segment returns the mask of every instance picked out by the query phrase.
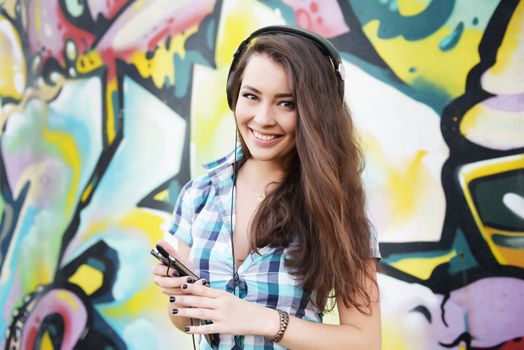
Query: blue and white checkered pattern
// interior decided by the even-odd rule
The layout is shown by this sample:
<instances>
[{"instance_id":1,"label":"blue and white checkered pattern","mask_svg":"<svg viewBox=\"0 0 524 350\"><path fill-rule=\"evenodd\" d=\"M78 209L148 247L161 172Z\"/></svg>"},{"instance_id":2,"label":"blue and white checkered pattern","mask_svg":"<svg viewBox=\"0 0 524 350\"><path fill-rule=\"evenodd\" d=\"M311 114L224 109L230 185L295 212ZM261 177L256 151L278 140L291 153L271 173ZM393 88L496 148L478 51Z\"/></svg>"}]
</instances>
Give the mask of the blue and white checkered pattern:
<instances>
[{"instance_id":1,"label":"blue and white checkered pattern","mask_svg":"<svg viewBox=\"0 0 524 350\"><path fill-rule=\"evenodd\" d=\"M236 295L245 300L269 307L283 310L294 316L315 322L322 322L322 312L313 306L308 295L300 286L300 281L290 274L284 264L288 250L266 247L259 250L259 254L251 253L238 268L237 276L233 279L233 258L231 250L231 200L233 200L233 174L234 152L227 156L206 165L208 174L191 181L183 187L176 204L169 232L179 240L191 247L190 259L197 275L208 280L212 288L224 290L231 292L235 289ZM220 334L220 349L284 349L260 336L235 336ZM372 237L372 256L379 257L378 244L375 237ZM202 336L199 349L212 349ZM240 147L237 151L237 161L242 156Z\"/></svg>"}]
</instances>

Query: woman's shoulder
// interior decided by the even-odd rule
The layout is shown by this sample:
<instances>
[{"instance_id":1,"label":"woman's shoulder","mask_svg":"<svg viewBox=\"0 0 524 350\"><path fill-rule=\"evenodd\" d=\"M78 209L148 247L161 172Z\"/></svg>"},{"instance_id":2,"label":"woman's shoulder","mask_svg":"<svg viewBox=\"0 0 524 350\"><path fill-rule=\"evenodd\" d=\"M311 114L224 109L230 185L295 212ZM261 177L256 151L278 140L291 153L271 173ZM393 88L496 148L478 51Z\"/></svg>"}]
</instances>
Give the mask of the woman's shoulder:
<instances>
[{"instance_id":1,"label":"woman's shoulder","mask_svg":"<svg viewBox=\"0 0 524 350\"><path fill-rule=\"evenodd\" d=\"M197 200L202 197L206 193L208 193L212 185L211 178L207 175L202 175L188 181L182 188L180 193L180 197L183 197L185 201L192 201Z\"/></svg>"},{"instance_id":2,"label":"woman's shoulder","mask_svg":"<svg viewBox=\"0 0 524 350\"><path fill-rule=\"evenodd\" d=\"M199 190L210 186L212 183L210 176L208 174L204 174L194 178L189 181L184 185L183 190Z\"/></svg>"},{"instance_id":3,"label":"woman's shoulder","mask_svg":"<svg viewBox=\"0 0 524 350\"><path fill-rule=\"evenodd\" d=\"M214 186L220 189L225 186L231 185L233 176L233 164L243 157L237 148L236 152L234 151L224 156L203 165L206 173L195 178L186 183L180 192L180 196L187 200L199 202L205 201L211 190Z\"/></svg>"}]
</instances>

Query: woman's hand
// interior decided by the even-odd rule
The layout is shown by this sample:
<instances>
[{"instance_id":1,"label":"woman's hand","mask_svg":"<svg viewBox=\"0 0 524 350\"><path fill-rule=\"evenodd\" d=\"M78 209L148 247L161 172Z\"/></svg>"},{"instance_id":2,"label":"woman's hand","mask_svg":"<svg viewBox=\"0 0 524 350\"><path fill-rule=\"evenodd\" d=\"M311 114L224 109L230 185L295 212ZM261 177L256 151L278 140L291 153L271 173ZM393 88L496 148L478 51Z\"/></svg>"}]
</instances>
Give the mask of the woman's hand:
<instances>
[{"instance_id":1,"label":"woman's hand","mask_svg":"<svg viewBox=\"0 0 524 350\"><path fill-rule=\"evenodd\" d=\"M201 280L196 282L189 276L180 277L175 269L169 268L165 265L161 263L156 263L152 268L153 280L163 293L169 296L171 301L173 295L184 295L186 292L180 288L182 284L188 284L192 283L203 284L208 282ZM166 242L162 240L157 243L164 248L169 254L182 262L191 269L191 266L188 259L190 250L186 245L179 244L179 251L177 251ZM185 327L190 324L190 320L178 317L174 318L172 314L172 309L177 306L177 304L169 303L168 308L169 315L171 320L176 327L181 330L185 330Z\"/></svg>"},{"instance_id":2,"label":"woman's hand","mask_svg":"<svg viewBox=\"0 0 524 350\"><path fill-rule=\"evenodd\" d=\"M154 283L160 287L163 293L169 295L177 293L184 293L180 290L180 286L184 283L193 283L194 281L185 277L180 277L175 269L166 267L166 265L159 263L154 265L152 269ZM171 245L164 240L161 240L156 243L169 253L169 255L177 259L191 269L191 267L185 254L177 252Z\"/></svg>"},{"instance_id":3,"label":"woman's hand","mask_svg":"<svg viewBox=\"0 0 524 350\"><path fill-rule=\"evenodd\" d=\"M233 335L253 335L272 336L279 330L279 316L276 310L271 309L245 301L225 291L217 290L203 285L199 283L183 283L179 286L182 293L174 293L173 312L172 310L173 317L185 317L212 321L212 324L185 327L188 333L203 334L223 333Z\"/></svg>"},{"instance_id":4,"label":"woman's hand","mask_svg":"<svg viewBox=\"0 0 524 350\"><path fill-rule=\"evenodd\" d=\"M159 263L154 265L152 269L153 277L153 282L158 286L159 286L162 292L163 293L169 296L176 294L186 294L185 290L182 290L181 287L184 284L189 284L195 282L191 277L183 276L185 277L179 277L175 269L171 268L169 269L165 264ZM199 284L203 284L205 281L199 279Z\"/></svg>"}]
</instances>

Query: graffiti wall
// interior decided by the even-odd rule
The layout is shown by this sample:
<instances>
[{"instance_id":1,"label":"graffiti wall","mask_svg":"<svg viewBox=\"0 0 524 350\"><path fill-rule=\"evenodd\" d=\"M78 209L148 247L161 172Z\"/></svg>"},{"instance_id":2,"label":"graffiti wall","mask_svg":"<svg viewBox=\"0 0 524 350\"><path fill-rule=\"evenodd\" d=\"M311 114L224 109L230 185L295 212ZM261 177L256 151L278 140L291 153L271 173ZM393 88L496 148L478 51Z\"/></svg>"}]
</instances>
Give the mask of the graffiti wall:
<instances>
[{"instance_id":1,"label":"graffiti wall","mask_svg":"<svg viewBox=\"0 0 524 350\"><path fill-rule=\"evenodd\" d=\"M234 145L234 124L225 96L226 76L233 52L241 40L258 27L274 24L289 24L311 29L331 39L341 52L347 71L346 93L366 155L365 180L370 218L379 234L383 259L379 279L382 295L383 349L524 349L524 29L524 2L515 0L281 0L194 0L188 1L148 0L77 1L67 0L0 0L0 330L1 348L47 349L94 348L134 349L188 348L192 338L173 329L165 313L165 298L152 283L149 249L162 236L181 185L204 171L198 165L227 153Z\"/></svg>"}]
</instances>

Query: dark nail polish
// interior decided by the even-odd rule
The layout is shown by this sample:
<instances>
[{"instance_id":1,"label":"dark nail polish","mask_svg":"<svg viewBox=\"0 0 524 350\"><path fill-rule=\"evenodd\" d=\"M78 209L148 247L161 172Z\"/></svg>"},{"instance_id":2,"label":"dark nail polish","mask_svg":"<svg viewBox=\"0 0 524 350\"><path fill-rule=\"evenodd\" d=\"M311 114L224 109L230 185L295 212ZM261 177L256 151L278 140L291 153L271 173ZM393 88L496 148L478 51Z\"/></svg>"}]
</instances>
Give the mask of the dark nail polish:
<instances>
[{"instance_id":1,"label":"dark nail polish","mask_svg":"<svg viewBox=\"0 0 524 350\"><path fill-rule=\"evenodd\" d=\"M175 302L176 301L176 297L174 296L170 296L169 299L170 302Z\"/></svg>"},{"instance_id":2,"label":"dark nail polish","mask_svg":"<svg viewBox=\"0 0 524 350\"><path fill-rule=\"evenodd\" d=\"M208 286L209 284L209 283L205 278L204 280L203 278L202 283L204 286Z\"/></svg>"},{"instance_id":3,"label":"dark nail polish","mask_svg":"<svg viewBox=\"0 0 524 350\"><path fill-rule=\"evenodd\" d=\"M193 278L189 277L187 279L187 283L193 283L194 282Z\"/></svg>"},{"instance_id":4,"label":"dark nail polish","mask_svg":"<svg viewBox=\"0 0 524 350\"><path fill-rule=\"evenodd\" d=\"M190 331L190 327L188 326L185 327L185 332L189 332Z\"/></svg>"},{"instance_id":5,"label":"dark nail polish","mask_svg":"<svg viewBox=\"0 0 524 350\"><path fill-rule=\"evenodd\" d=\"M181 288L183 289L187 289L188 288L187 284L182 284Z\"/></svg>"},{"instance_id":6,"label":"dark nail polish","mask_svg":"<svg viewBox=\"0 0 524 350\"><path fill-rule=\"evenodd\" d=\"M178 309L172 309L172 314L178 314Z\"/></svg>"}]
</instances>

